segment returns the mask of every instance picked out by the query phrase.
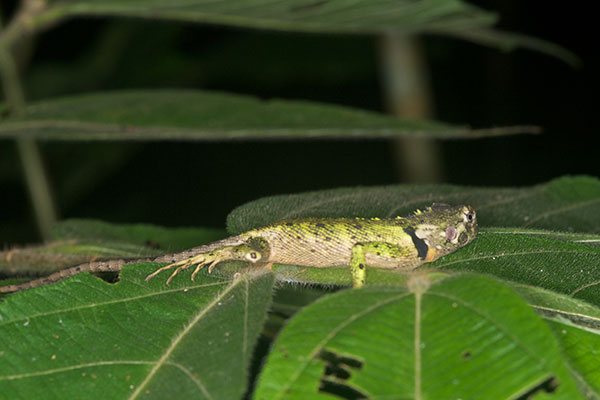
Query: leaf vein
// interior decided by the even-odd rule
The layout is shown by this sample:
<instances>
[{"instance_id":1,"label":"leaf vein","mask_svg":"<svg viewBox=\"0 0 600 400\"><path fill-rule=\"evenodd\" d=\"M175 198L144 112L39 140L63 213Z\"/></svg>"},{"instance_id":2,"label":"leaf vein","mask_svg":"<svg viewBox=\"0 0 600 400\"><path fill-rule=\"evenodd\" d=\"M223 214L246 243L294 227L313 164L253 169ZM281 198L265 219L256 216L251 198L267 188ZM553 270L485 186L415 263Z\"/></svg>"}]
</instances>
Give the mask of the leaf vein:
<instances>
[{"instance_id":1,"label":"leaf vein","mask_svg":"<svg viewBox=\"0 0 600 400\"><path fill-rule=\"evenodd\" d=\"M159 360L157 360L154 366L143 381L138 386L134 392L128 399L135 399L141 394L144 387L148 385L149 381L166 362L179 343L198 322L201 318L218 305L221 300L235 288L236 288L241 280L232 282L229 286L226 287L224 291L214 298L215 299L199 312L184 328L175 338L163 354ZM205 394L210 400L213 397L207 392Z\"/></svg>"},{"instance_id":2,"label":"leaf vein","mask_svg":"<svg viewBox=\"0 0 600 400\"><path fill-rule=\"evenodd\" d=\"M208 391L202 382L198 377L191 373L191 372L187 367L186 369L183 365L170 361L168 361L164 364L173 366L177 368L185 374L191 381L195 383L200 390L201 390L205 397L211 399L213 398Z\"/></svg>"},{"instance_id":3,"label":"leaf vein","mask_svg":"<svg viewBox=\"0 0 600 400\"><path fill-rule=\"evenodd\" d=\"M0 376L0 380L11 380L22 379L36 376L47 375L75 370L79 369L102 366L123 365L150 365L154 364L154 361L147 361L125 360L121 360L117 361L102 361L98 362L74 365L66 367L59 368L42 371L37 371L29 373L18 374L12 375Z\"/></svg>"}]
</instances>

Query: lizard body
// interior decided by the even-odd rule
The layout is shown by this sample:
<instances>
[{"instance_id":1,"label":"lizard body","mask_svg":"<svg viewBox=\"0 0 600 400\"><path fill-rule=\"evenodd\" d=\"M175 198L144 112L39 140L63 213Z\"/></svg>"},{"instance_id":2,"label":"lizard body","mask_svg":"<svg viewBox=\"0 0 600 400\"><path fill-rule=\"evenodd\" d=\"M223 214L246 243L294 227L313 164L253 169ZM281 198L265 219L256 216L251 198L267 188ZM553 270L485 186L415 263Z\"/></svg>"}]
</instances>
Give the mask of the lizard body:
<instances>
[{"instance_id":1,"label":"lizard body","mask_svg":"<svg viewBox=\"0 0 600 400\"><path fill-rule=\"evenodd\" d=\"M410 216L383 219L375 218L315 218L284 220L246 232L228 239L230 243L163 267L148 276L146 281L166 270L175 269L167 280L167 284L180 272L195 265L191 280L204 267L208 267L209 273L220 261L233 260L247 261L258 266L270 266L275 263L317 267L327 267L345 265L350 265L353 287L362 287L366 282L366 266L390 268L412 269L426 262L431 262L469 243L477 234L476 214L471 206L438 206L430 207L423 211L418 210Z\"/></svg>"},{"instance_id":2,"label":"lizard body","mask_svg":"<svg viewBox=\"0 0 600 400\"><path fill-rule=\"evenodd\" d=\"M18 285L0 286L0 293L32 288L56 281L83 271L95 272L118 271L126 264L148 261L153 262L170 263L147 276L146 281L166 270L174 270L167 280L167 284L181 271L196 266L191 276L192 280L202 268L207 267L209 272L221 261L238 260L245 261L258 267L269 267L276 263L316 267L322 268L345 265L350 266L353 287L362 287L366 282L366 266L389 268L412 269L426 262L431 262L469 243L477 234L476 214L472 206L455 206L435 205L422 211L418 210L410 216L390 218L310 218L283 220L228 238L182 252L150 259L130 260L114 260L88 263L55 273L48 277Z\"/></svg>"}]
</instances>

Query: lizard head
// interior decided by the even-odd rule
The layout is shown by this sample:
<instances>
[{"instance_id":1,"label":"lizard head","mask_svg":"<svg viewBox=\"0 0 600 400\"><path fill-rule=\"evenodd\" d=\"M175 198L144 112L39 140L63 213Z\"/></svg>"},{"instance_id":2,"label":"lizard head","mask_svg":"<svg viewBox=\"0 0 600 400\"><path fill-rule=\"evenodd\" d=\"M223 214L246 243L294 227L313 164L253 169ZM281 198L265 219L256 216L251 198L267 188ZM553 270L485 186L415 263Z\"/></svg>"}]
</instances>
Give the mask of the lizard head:
<instances>
[{"instance_id":1,"label":"lizard head","mask_svg":"<svg viewBox=\"0 0 600 400\"><path fill-rule=\"evenodd\" d=\"M427 253L423 259L428 262L433 261L440 257L452 252L472 241L475 237L477 233L477 222L475 210L469 205L452 206L435 204L425 210L416 212L411 218L414 222L413 228L415 236L425 242L428 248Z\"/></svg>"}]
</instances>

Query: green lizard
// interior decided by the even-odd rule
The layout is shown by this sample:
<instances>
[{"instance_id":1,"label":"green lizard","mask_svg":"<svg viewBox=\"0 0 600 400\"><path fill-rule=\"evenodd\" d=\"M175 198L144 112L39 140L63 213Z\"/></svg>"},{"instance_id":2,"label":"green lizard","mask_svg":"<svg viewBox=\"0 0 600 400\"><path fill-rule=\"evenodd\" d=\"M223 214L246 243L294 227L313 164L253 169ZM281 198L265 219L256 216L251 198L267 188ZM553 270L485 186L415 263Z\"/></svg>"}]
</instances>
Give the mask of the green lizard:
<instances>
[{"instance_id":1,"label":"green lizard","mask_svg":"<svg viewBox=\"0 0 600 400\"><path fill-rule=\"evenodd\" d=\"M166 270L174 270L166 281L167 286L177 274L191 267L196 266L191 276L192 280L203 267L207 267L209 273L221 261L238 260L245 261L257 267L270 267L276 263L324 268L334 266L349 265L354 288L362 287L366 282L366 266L390 268L412 269L424 263L433 261L456 250L472 241L477 233L476 213L471 206L464 205L458 206L434 205L424 210L419 210L406 217L384 218L312 218L284 220L228 238L181 252L152 259L95 261L57 272L49 276L21 284L0 286L0 294L33 288L58 281L83 271L95 272L120 271L123 265L141 262L153 262L170 263L147 276L146 281Z\"/></svg>"},{"instance_id":2,"label":"green lizard","mask_svg":"<svg viewBox=\"0 0 600 400\"><path fill-rule=\"evenodd\" d=\"M477 232L476 213L471 206L457 206L435 205L423 211L418 210L410 216L383 219L377 218L341 218L337 219L313 218L284 220L216 242L207 251L162 267L147 277L146 281L166 270L175 269L167 280L167 284L181 271L197 266L191 276L192 280L203 267L208 267L209 274L219 262L230 260L246 261L257 266L271 267L275 263L308 266L324 268L334 266L349 265L352 278L352 287L362 287L366 282L366 266L391 268L412 269L426 262L430 262L456 250L473 240Z\"/></svg>"}]
</instances>

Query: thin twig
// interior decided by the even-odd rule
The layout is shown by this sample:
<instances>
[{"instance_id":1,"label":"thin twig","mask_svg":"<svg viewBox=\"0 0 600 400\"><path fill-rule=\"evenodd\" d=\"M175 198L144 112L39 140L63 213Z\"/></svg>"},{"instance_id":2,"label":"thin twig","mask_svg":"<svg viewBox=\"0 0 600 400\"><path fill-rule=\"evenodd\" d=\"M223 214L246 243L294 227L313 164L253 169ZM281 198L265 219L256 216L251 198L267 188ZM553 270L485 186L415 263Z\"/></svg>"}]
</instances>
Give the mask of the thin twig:
<instances>
[{"instance_id":1,"label":"thin twig","mask_svg":"<svg viewBox=\"0 0 600 400\"><path fill-rule=\"evenodd\" d=\"M18 39L31 30L31 19L45 8L46 0L24 0L20 9L5 30L0 31L0 78L9 112L12 117L24 117L26 110L25 95L14 58L11 52L11 48ZM54 202L49 182L47 178L39 148L36 142L31 139L20 138L16 140L18 152L22 163L25 178L35 213L38 228L42 237L46 240L51 239L51 228L57 220L56 206Z\"/></svg>"}]
</instances>

